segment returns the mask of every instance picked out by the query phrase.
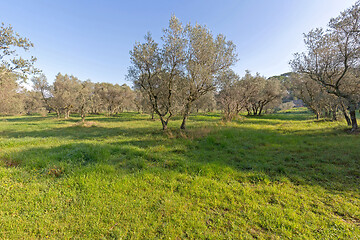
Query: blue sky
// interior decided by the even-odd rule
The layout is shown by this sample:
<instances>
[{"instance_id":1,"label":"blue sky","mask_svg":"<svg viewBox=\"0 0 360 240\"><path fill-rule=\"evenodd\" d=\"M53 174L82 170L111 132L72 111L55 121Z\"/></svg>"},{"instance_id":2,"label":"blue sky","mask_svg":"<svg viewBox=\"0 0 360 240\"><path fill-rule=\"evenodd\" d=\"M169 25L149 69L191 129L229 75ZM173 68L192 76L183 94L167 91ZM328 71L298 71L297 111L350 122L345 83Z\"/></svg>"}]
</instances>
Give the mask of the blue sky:
<instances>
[{"instance_id":1,"label":"blue sky","mask_svg":"<svg viewBox=\"0 0 360 240\"><path fill-rule=\"evenodd\" d=\"M355 3L355 0L235 0L209 1L197 0L173 1L169 0L157 1L136 0L130 1L115 1L105 0L101 1L81 0L66 1L48 0L13 0L2 2L0 21L12 25L15 31L28 38L35 44L35 48L30 53L38 58L36 66L43 71L51 83L58 72L72 74L83 80L90 79L95 82L126 83L132 85L124 79L130 62L129 53L135 41L142 41L145 34L149 31L153 34L154 38L158 40L162 34L162 29L166 28L171 15L175 14L184 24L190 22L205 25L215 34L222 33L236 44L240 61L233 68L238 74L243 75L246 69L256 72L268 77L290 71L288 63L293 53L303 51L303 34L316 27L325 27L331 17L336 17L341 11Z\"/></svg>"}]
</instances>

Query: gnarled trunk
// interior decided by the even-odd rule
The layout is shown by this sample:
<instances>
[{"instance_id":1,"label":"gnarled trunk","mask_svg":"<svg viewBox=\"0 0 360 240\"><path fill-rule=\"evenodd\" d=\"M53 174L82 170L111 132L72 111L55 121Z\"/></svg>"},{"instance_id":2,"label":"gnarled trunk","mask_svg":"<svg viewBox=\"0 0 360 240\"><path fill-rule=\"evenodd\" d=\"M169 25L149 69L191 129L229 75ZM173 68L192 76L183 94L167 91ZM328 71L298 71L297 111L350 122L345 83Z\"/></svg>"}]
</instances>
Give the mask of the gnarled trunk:
<instances>
[{"instance_id":1,"label":"gnarled trunk","mask_svg":"<svg viewBox=\"0 0 360 240\"><path fill-rule=\"evenodd\" d=\"M357 130L358 128L356 116L356 114L355 110L350 110L350 115L352 127L351 131L353 132Z\"/></svg>"},{"instance_id":2,"label":"gnarled trunk","mask_svg":"<svg viewBox=\"0 0 360 240\"><path fill-rule=\"evenodd\" d=\"M349 126L353 125L352 124L352 123L347 113L343 104L341 104L341 110L343 114L345 119L346 119L348 127Z\"/></svg>"},{"instance_id":3,"label":"gnarled trunk","mask_svg":"<svg viewBox=\"0 0 360 240\"><path fill-rule=\"evenodd\" d=\"M167 123L169 122L165 121L162 117L160 118L161 120L162 125L164 131L165 130L167 129Z\"/></svg>"}]
</instances>

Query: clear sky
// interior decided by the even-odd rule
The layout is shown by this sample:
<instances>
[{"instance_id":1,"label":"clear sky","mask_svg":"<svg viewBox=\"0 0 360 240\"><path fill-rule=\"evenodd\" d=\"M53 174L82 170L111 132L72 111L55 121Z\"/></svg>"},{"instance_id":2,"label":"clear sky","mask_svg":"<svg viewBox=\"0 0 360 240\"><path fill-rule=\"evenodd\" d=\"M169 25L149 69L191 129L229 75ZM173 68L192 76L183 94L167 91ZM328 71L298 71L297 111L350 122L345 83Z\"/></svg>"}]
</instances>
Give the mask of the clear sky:
<instances>
[{"instance_id":1,"label":"clear sky","mask_svg":"<svg viewBox=\"0 0 360 240\"><path fill-rule=\"evenodd\" d=\"M152 0L135 0L131 1L101 0L94 1L88 0L13 0L1 2L1 10L0 21L12 25L15 31L28 38L35 44L35 48L30 53L38 58L36 66L43 71L51 83L58 72L72 74L83 80L90 79L95 82L126 83L132 85L124 79L130 62L129 53L135 41L142 41L145 34L150 31L155 39L159 40L163 28L167 27L171 15L175 14L184 24L190 22L205 25L215 34L222 33L236 44L239 60L234 69L238 74L243 75L246 69L256 72L268 77L290 71L288 63L293 53L303 51L303 34L316 27L325 27L331 17L336 17L341 11L355 3L355 0L224 0L220 1L208 0L188 0L178 1L164 0L160 1Z\"/></svg>"}]
</instances>

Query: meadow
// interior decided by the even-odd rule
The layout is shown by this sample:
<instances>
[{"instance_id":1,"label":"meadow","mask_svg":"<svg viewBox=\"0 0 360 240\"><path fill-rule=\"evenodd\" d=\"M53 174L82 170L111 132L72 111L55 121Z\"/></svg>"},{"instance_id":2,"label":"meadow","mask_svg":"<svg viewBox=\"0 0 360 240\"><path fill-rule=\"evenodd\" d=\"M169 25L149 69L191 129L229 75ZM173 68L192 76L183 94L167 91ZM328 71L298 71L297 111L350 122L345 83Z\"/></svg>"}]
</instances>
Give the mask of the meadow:
<instances>
[{"instance_id":1,"label":"meadow","mask_svg":"<svg viewBox=\"0 0 360 240\"><path fill-rule=\"evenodd\" d=\"M161 131L161 122L151 120L149 114L123 113L113 117L101 115L87 117L86 125L79 123L80 117L74 115L68 120L58 119L54 117L28 116L0 117L0 239L360 239L360 135L347 133L345 122L316 121L304 108L257 117L242 116L230 123L222 123L220 114L213 113L190 116L187 131L180 131L181 118L169 122L169 130Z\"/></svg>"}]
</instances>

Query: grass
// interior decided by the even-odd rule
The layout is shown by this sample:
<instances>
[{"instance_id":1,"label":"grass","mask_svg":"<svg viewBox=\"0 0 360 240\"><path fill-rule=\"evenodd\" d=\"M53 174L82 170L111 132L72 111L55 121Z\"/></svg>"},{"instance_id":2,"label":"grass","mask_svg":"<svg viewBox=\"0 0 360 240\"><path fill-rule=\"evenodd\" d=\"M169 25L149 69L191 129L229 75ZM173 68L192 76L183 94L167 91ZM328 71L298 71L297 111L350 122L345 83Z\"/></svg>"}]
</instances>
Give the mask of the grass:
<instances>
[{"instance_id":1,"label":"grass","mask_svg":"<svg viewBox=\"0 0 360 240\"><path fill-rule=\"evenodd\" d=\"M245 117L230 123L222 123L218 114L204 114L190 118L188 131L179 131L180 120L171 121L169 131L163 132L159 121L151 121L148 115L124 113L117 117L95 116L88 117L89 124L84 126L78 123L81 118L75 117L69 120L58 120L52 117L29 116L0 118L0 239L7 239L238 239L360 239L360 142L359 135L347 134L345 122L316 122L310 114L301 109L258 117Z\"/></svg>"}]
</instances>

